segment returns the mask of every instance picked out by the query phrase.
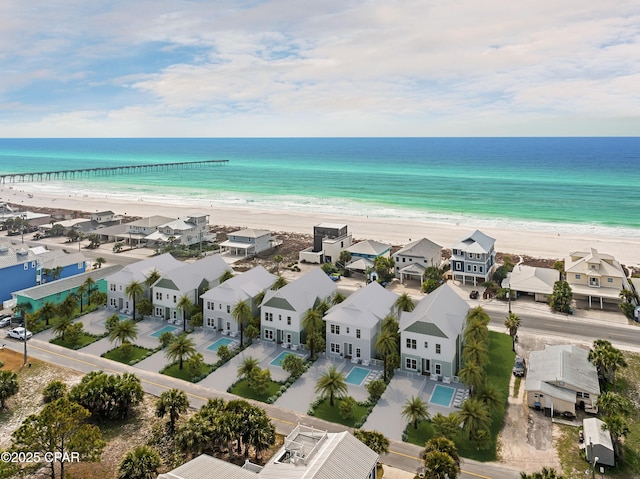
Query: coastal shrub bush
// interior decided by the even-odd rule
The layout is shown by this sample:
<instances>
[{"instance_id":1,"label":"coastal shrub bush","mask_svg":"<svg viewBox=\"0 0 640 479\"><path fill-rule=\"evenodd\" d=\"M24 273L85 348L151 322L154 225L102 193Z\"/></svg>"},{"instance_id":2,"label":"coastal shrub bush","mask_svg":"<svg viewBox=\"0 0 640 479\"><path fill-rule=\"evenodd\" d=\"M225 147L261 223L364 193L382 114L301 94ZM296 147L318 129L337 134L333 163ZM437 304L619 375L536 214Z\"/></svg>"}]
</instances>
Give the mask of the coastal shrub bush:
<instances>
[{"instance_id":1,"label":"coastal shrub bush","mask_svg":"<svg viewBox=\"0 0 640 479\"><path fill-rule=\"evenodd\" d=\"M49 403L54 401L66 395L67 393L67 385L61 381L57 380L53 380L47 384L42 393L44 403Z\"/></svg>"}]
</instances>

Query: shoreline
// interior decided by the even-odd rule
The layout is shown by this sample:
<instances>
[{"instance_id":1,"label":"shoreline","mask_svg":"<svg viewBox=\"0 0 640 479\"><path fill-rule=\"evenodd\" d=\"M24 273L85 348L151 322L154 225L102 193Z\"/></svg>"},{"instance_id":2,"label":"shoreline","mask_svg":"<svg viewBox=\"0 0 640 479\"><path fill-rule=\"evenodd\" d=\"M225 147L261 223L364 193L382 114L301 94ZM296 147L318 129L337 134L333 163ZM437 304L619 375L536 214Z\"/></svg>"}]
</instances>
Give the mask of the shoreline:
<instances>
[{"instance_id":1,"label":"shoreline","mask_svg":"<svg viewBox=\"0 0 640 479\"><path fill-rule=\"evenodd\" d=\"M640 266L640 237L619 237L544 231L526 230L440 223L398 218L310 213L288 210L268 210L253 208L220 206L213 203L195 204L191 201L183 206L142 199L135 201L111 197L102 198L95 195L67 196L36 191L31 198L26 184L16 184L11 188L5 184L0 190L0 200L19 205L23 209L34 207L56 208L86 212L110 210L117 214L131 216L146 216L159 215L177 218L195 212L208 213L210 225L225 225L270 230L275 233L282 231L312 235L314 225L325 222L346 224L354 239L369 239L399 245L425 237L439 244L444 248L449 248L465 235L479 229L496 239L496 250L500 252L542 258L563 259L574 251L588 251L592 247L603 253L613 255L620 263L630 267Z\"/></svg>"}]
</instances>

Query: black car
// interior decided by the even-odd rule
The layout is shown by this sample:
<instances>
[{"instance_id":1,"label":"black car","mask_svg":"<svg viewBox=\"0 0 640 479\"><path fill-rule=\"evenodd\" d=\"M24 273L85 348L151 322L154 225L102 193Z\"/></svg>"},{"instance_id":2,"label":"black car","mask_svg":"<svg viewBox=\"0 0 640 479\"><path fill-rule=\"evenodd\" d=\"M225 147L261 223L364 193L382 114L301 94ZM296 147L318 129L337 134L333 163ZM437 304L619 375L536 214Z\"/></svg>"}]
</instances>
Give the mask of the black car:
<instances>
[{"instance_id":1,"label":"black car","mask_svg":"<svg viewBox=\"0 0 640 479\"><path fill-rule=\"evenodd\" d=\"M471 290L470 296L469 294L470 299L478 299L479 295L479 292L477 290L473 290L472 292Z\"/></svg>"}]
</instances>

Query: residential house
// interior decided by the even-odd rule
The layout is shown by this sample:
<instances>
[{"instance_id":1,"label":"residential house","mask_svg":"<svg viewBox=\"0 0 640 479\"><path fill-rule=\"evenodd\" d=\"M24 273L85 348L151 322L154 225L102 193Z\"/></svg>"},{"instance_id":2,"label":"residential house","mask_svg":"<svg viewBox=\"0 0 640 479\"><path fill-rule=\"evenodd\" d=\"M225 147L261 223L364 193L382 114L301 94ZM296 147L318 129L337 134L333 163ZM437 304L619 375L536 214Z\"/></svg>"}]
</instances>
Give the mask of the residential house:
<instances>
[{"instance_id":1,"label":"residential house","mask_svg":"<svg viewBox=\"0 0 640 479\"><path fill-rule=\"evenodd\" d=\"M157 479L198 479L209 478L242 479L324 479L332 478L365 479L376 479L379 455L353 436L350 432L331 433L298 424L284 440L284 444L262 468L247 461L243 466L238 466L207 455L201 455L169 472L159 475Z\"/></svg>"},{"instance_id":2,"label":"residential house","mask_svg":"<svg viewBox=\"0 0 640 479\"><path fill-rule=\"evenodd\" d=\"M401 370L409 372L449 377L456 376L461 366L461 359L463 344L463 332L469 306L449 285L445 283L420 301L412 312L403 312L400 318L400 338Z\"/></svg>"},{"instance_id":3,"label":"residential house","mask_svg":"<svg viewBox=\"0 0 640 479\"><path fill-rule=\"evenodd\" d=\"M406 279L419 279L421 285L425 280L425 272L428 267L433 267L440 268L442 261L442 248L443 247L425 238L411 242L396 252L392 255L395 266L395 277L400 279L401 283Z\"/></svg>"},{"instance_id":4,"label":"residential house","mask_svg":"<svg viewBox=\"0 0 640 479\"><path fill-rule=\"evenodd\" d=\"M534 351L530 353L525 389L527 396L527 403L529 407L545 410L548 414L568 412L575 415L576 406L591 412L598 412L595 405L600 392L597 369L588 359L588 350L572 345L546 345L544 350Z\"/></svg>"},{"instance_id":5,"label":"residential house","mask_svg":"<svg viewBox=\"0 0 640 479\"><path fill-rule=\"evenodd\" d=\"M366 240L353 244L345 250L351 253L353 259L364 258L373 261L377 257L383 257L388 258L390 257L391 245L371 240Z\"/></svg>"},{"instance_id":6,"label":"residential house","mask_svg":"<svg viewBox=\"0 0 640 479\"><path fill-rule=\"evenodd\" d=\"M630 289L631 287L622 267L618 261L611 255L600 253L594 247L588 252L575 252L565 259L565 272L566 280L572 289L574 300L586 300L590 309L594 300L599 303L600 309L604 308L605 303L617 305L622 301L619 295L622 289Z\"/></svg>"},{"instance_id":7,"label":"residential house","mask_svg":"<svg viewBox=\"0 0 640 479\"><path fill-rule=\"evenodd\" d=\"M603 421L595 417L591 417L583 419L583 433L585 455L588 462L595 465L595 463L615 467L615 451L610 433ZM594 461L597 457L597 461Z\"/></svg>"},{"instance_id":8,"label":"residential house","mask_svg":"<svg viewBox=\"0 0 640 479\"><path fill-rule=\"evenodd\" d=\"M287 285L277 290L268 290L261 305L261 331L263 340L300 346L304 343L303 338L302 319L307 311L315 307L324 300L330 300L336 290L336 285L319 267L314 269Z\"/></svg>"},{"instance_id":9,"label":"residential house","mask_svg":"<svg viewBox=\"0 0 640 479\"><path fill-rule=\"evenodd\" d=\"M221 252L233 252L234 255L242 255L247 256L259 253L274 247L277 242L273 239L270 230L265 230L248 228L248 229L239 230L228 234L228 239L220 244Z\"/></svg>"},{"instance_id":10,"label":"residential house","mask_svg":"<svg viewBox=\"0 0 640 479\"><path fill-rule=\"evenodd\" d=\"M178 305L182 296L186 295L193 304L198 304L201 295L208 288L217 286L222 275L229 267L220 255L211 255L191 263L183 263L179 267L166 272L151 286L151 294L154 316L166 320L177 321L181 320L183 312L179 310Z\"/></svg>"},{"instance_id":11,"label":"residential house","mask_svg":"<svg viewBox=\"0 0 640 479\"><path fill-rule=\"evenodd\" d=\"M524 265L516 265L511 272L507 273L506 278L501 282L501 287L509 289L517 294L518 296L523 295L533 296L536 302L548 302L547 297L552 293L555 282L560 281L560 273L557 269L533 267Z\"/></svg>"},{"instance_id":12,"label":"residential house","mask_svg":"<svg viewBox=\"0 0 640 479\"><path fill-rule=\"evenodd\" d=\"M60 250L45 251L40 257L42 266L41 275L39 279L39 283L43 283L59 279L66 278L86 272L86 259L84 255L78 252L74 253L66 253Z\"/></svg>"},{"instance_id":13,"label":"residential house","mask_svg":"<svg viewBox=\"0 0 640 479\"><path fill-rule=\"evenodd\" d=\"M496 255L495 246L495 239L490 237L476 229L472 234L461 239L452 247L451 265L451 269L454 280L460 281L464 284L471 282L474 286L490 280L495 267L495 259Z\"/></svg>"},{"instance_id":14,"label":"residential house","mask_svg":"<svg viewBox=\"0 0 640 479\"><path fill-rule=\"evenodd\" d=\"M203 241L208 241L213 238L208 231L208 215L202 214L193 214L183 218L179 218L160 225L158 226L156 231L146 236L144 240L148 243L170 244L178 244L187 246L199 243Z\"/></svg>"},{"instance_id":15,"label":"residential house","mask_svg":"<svg viewBox=\"0 0 640 479\"><path fill-rule=\"evenodd\" d=\"M109 223L115 220L114 219L115 214L114 212L110 210L106 210L106 211L97 212L90 215L91 220L101 224L105 223Z\"/></svg>"},{"instance_id":16,"label":"residential house","mask_svg":"<svg viewBox=\"0 0 640 479\"><path fill-rule=\"evenodd\" d=\"M0 302L9 301L12 297L12 292L35 286L46 280L43 273L45 267L60 267L57 271L57 278L64 278L85 272L85 263L83 255L67 254L60 250L50 251L43 247L26 248L22 247L18 248L6 243L0 243Z\"/></svg>"},{"instance_id":17,"label":"residential house","mask_svg":"<svg viewBox=\"0 0 640 479\"><path fill-rule=\"evenodd\" d=\"M324 317L326 328L326 354L330 357L342 357L355 360L370 360L376 357L375 345L380 329L381 321L390 314L394 314L397 309L394 305L399 296L382 287L379 283L373 282L353 293L342 302L329 309Z\"/></svg>"},{"instance_id":18,"label":"residential house","mask_svg":"<svg viewBox=\"0 0 640 479\"><path fill-rule=\"evenodd\" d=\"M96 283L91 292L100 291L98 292L107 293L108 285L105 278L113 274L122 269L122 265L114 265L86 272L80 274L55 281L49 282L18 291L12 294L17 304L29 304L27 311L31 313L38 311L44 304L49 303L57 305L63 302L69 295L77 293L78 287L79 289L90 276ZM87 298L90 292L86 292Z\"/></svg>"},{"instance_id":19,"label":"residential house","mask_svg":"<svg viewBox=\"0 0 640 479\"><path fill-rule=\"evenodd\" d=\"M144 293L146 296L150 288L146 283L148 276L155 270L162 275L167 273L184 265L185 264L175 259L170 254L166 253L128 265L118 272L106 278L109 287L107 293L108 298L107 305L112 308L122 311L131 311L133 307L131 302L131 298L127 296L125 291L128 284L134 281L139 282L143 288Z\"/></svg>"},{"instance_id":20,"label":"residential house","mask_svg":"<svg viewBox=\"0 0 640 479\"><path fill-rule=\"evenodd\" d=\"M299 253L299 261L318 264L328 262L334 262L338 260L341 252L352 245L352 235L348 233L348 229L346 224L322 223L314 226L313 239L313 246L304 250Z\"/></svg>"},{"instance_id":21,"label":"residential house","mask_svg":"<svg viewBox=\"0 0 640 479\"><path fill-rule=\"evenodd\" d=\"M232 316L232 312L236 304L241 301L247 301L254 316L259 314L259 306L254 299L262 292L269 289L278 277L270 273L263 266L258 266L225 281L200 296L203 303L204 327L209 329L224 331L228 334L235 335L239 330L238 324Z\"/></svg>"}]
</instances>

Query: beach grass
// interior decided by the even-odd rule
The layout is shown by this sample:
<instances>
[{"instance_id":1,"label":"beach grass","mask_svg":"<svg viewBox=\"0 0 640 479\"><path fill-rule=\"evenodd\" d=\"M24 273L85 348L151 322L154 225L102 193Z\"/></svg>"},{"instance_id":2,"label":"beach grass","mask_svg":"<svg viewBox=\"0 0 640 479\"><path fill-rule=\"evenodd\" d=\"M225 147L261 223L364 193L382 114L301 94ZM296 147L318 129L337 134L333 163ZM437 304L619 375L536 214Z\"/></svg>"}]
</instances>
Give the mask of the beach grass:
<instances>
[{"instance_id":1,"label":"beach grass","mask_svg":"<svg viewBox=\"0 0 640 479\"><path fill-rule=\"evenodd\" d=\"M267 389L264 393L259 393L250 387L247 379L243 379L237 382L230 390L231 393L248 399L256 400L262 402L267 402L268 398L276 395L282 385L282 384L273 380L269 381Z\"/></svg>"}]
</instances>

